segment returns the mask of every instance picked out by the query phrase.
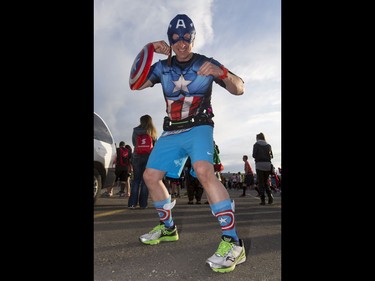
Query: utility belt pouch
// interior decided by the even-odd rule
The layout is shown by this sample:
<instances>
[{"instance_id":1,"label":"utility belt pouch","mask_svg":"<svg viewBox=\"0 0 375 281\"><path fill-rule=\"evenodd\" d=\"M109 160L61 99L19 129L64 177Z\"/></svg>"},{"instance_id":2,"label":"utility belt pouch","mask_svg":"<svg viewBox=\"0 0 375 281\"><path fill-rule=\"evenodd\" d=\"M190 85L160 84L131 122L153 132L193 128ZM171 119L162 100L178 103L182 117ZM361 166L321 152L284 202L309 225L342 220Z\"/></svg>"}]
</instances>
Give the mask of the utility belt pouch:
<instances>
[{"instance_id":1,"label":"utility belt pouch","mask_svg":"<svg viewBox=\"0 0 375 281\"><path fill-rule=\"evenodd\" d=\"M212 117L207 116L206 114L201 114L203 115L199 115L190 117L177 121L171 121L169 117L168 116L164 117L163 128L164 131L171 131L176 130L187 129L195 126L204 125L209 125L213 127L214 125L214 121L213 123Z\"/></svg>"}]
</instances>

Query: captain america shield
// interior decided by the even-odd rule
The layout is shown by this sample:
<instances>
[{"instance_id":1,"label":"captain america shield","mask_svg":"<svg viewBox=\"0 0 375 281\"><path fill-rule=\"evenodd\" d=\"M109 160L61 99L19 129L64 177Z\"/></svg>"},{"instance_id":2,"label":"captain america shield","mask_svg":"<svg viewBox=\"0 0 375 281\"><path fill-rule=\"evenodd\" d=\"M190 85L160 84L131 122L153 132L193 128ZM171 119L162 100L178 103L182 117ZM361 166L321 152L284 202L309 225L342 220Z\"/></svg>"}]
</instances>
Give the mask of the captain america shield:
<instances>
[{"instance_id":1,"label":"captain america shield","mask_svg":"<svg viewBox=\"0 0 375 281\"><path fill-rule=\"evenodd\" d=\"M136 57L134 61L130 72L129 83L131 90L137 90L145 81L150 70L153 58L154 51L154 47L152 43L148 43L150 44L145 45L138 55Z\"/></svg>"}]
</instances>

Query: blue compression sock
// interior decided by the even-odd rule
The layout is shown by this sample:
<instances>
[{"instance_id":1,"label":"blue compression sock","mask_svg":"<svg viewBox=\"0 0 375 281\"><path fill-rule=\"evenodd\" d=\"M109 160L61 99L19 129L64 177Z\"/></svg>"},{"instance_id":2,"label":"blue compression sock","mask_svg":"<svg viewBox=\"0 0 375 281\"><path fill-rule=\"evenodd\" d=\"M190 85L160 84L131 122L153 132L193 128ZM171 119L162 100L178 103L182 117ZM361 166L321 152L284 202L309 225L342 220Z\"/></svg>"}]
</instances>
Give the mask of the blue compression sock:
<instances>
[{"instance_id":1,"label":"blue compression sock","mask_svg":"<svg viewBox=\"0 0 375 281\"><path fill-rule=\"evenodd\" d=\"M168 197L168 198L162 201L158 201L153 203L155 207L158 212L159 217L160 221L164 223L167 228L171 227L175 224L172 218L171 208L172 209L175 203L175 200L172 204L171 201L171 196Z\"/></svg>"},{"instance_id":2,"label":"blue compression sock","mask_svg":"<svg viewBox=\"0 0 375 281\"><path fill-rule=\"evenodd\" d=\"M218 220L220 224L222 231L222 235L232 236L231 237L237 242L239 241L236 230L235 226L234 207L234 203L235 202L230 199L226 199L226 200L213 204L210 205L212 211L215 216Z\"/></svg>"}]
</instances>

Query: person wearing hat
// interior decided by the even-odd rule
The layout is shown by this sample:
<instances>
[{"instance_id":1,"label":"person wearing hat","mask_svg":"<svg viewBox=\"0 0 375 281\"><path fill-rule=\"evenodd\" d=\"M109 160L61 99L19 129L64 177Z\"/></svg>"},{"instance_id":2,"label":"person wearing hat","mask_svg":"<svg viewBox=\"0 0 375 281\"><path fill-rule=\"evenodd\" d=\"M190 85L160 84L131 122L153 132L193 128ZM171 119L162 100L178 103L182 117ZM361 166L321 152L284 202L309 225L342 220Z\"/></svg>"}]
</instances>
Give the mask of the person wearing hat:
<instances>
[{"instance_id":1,"label":"person wearing hat","mask_svg":"<svg viewBox=\"0 0 375 281\"><path fill-rule=\"evenodd\" d=\"M140 85L134 84L130 85L132 90L140 90L160 84L165 100L167 116L164 117L163 131L149 157L143 176L155 208L159 216L159 224L149 232L138 238L144 244L153 245L163 242L170 242L179 240L177 228L172 215L172 210L176 201L171 202L171 197L162 180L164 176L176 178L180 175L188 157L190 157L192 166L199 181L202 185L206 193L212 213L218 220L221 231L221 240L217 249L206 261L214 272L229 272L234 270L237 265L246 261L244 241L238 237L236 227L234 202L230 197L226 189L215 175L213 163L214 149L213 135L214 131L213 112L211 101L214 83L225 89L234 96L241 96L244 92L244 81L217 60L192 51L196 33L193 21L186 14L178 14L169 23L167 33L169 44L162 40L147 44L146 50L152 50L156 53L168 56L167 58L156 62L151 66L144 82ZM146 66L143 70L147 71Z\"/></svg>"}]
</instances>

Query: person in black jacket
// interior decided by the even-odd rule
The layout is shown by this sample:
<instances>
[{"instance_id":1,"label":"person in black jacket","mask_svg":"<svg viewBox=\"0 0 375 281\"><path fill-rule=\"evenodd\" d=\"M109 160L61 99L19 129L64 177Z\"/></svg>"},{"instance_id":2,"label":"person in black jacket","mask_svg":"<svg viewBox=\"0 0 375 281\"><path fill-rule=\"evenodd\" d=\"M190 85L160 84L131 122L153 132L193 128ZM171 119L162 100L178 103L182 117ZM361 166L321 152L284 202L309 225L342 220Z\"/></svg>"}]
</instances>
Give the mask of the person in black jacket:
<instances>
[{"instance_id":1,"label":"person in black jacket","mask_svg":"<svg viewBox=\"0 0 375 281\"><path fill-rule=\"evenodd\" d=\"M272 166L271 160L273 157L272 148L270 144L266 142L264 134L262 132L256 135L256 142L253 146L252 156L255 162L257 179L260 196L261 201L260 205L265 205L265 192L268 197L268 204L273 204L273 196L268 181Z\"/></svg>"},{"instance_id":2,"label":"person in black jacket","mask_svg":"<svg viewBox=\"0 0 375 281\"><path fill-rule=\"evenodd\" d=\"M194 204L193 200L196 199L196 204L201 204L201 200L204 190L202 185L199 181L195 174L191 165L191 160L189 156L186 162L184 169L185 181L187 190L188 200L188 204Z\"/></svg>"}]
</instances>

